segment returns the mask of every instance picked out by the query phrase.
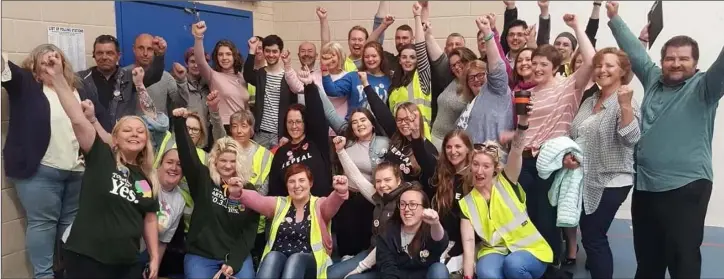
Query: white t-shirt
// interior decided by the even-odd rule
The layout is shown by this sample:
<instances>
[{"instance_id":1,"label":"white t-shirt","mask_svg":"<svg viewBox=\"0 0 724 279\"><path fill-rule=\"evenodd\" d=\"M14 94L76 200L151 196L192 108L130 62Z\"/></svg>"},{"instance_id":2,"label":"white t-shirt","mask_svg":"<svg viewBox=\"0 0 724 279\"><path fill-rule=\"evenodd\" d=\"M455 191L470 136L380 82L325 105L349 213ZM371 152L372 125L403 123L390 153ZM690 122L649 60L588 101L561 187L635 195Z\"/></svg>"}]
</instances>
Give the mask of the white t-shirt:
<instances>
[{"instance_id":1,"label":"white t-shirt","mask_svg":"<svg viewBox=\"0 0 724 279\"><path fill-rule=\"evenodd\" d=\"M169 243L173 237L180 222L185 204L181 191L177 186L171 191L167 192L162 189L159 192L158 200L159 202L159 212L158 210L157 215L159 226L159 241L165 243Z\"/></svg>"}]
</instances>

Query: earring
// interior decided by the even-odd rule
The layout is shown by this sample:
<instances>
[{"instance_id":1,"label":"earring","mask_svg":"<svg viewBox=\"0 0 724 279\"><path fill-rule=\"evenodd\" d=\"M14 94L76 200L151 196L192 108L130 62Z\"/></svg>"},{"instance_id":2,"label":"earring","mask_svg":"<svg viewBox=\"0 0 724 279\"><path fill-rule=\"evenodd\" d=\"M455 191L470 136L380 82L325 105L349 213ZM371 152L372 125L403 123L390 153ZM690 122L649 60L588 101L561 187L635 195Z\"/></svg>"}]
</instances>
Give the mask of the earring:
<instances>
[{"instance_id":1,"label":"earring","mask_svg":"<svg viewBox=\"0 0 724 279\"><path fill-rule=\"evenodd\" d=\"M494 171L493 174L493 176L497 176L498 172L496 171Z\"/></svg>"}]
</instances>

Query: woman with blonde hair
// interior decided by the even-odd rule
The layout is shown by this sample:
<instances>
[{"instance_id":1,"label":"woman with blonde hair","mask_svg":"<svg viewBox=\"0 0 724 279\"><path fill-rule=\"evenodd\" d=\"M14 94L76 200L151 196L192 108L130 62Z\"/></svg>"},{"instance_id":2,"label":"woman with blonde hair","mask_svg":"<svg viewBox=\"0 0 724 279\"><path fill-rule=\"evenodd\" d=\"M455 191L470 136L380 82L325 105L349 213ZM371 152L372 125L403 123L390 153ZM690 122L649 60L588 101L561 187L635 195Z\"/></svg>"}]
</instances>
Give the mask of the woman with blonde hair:
<instances>
[{"instance_id":1,"label":"woman with blonde hair","mask_svg":"<svg viewBox=\"0 0 724 279\"><path fill-rule=\"evenodd\" d=\"M142 232L150 257L149 278L156 278L159 263L157 211L158 205L156 198L159 186L153 166L153 150L148 129L142 118L135 116L127 116L120 119L114 127L110 135L112 144L107 144L96 131L98 126L97 119L90 120L83 114L92 111L88 109L88 100L80 105L64 73L61 53L49 51L41 56L39 78L46 85L55 91L60 104L70 120L77 143L84 156L87 168L83 176L78 214L74 222L75 229L71 231L66 243L64 257L67 276L71 278L124 278L140 276L142 272L137 264L137 259Z\"/></svg>"},{"instance_id":2,"label":"woman with blonde hair","mask_svg":"<svg viewBox=\"0 0 724 279\"><path fill-rule=\"evenodd\" d=\"M220 273L237 278L254 278L252 258L250 252L252 248L248 243L253 243L256 235L259 219L258 213L248 210L237 202L228 199L228 187L232 178L242 179L245 187L254 191L255 187L248 183L251 176L250 160L242 151L238 142L227 136L216 141L209 155L208 166L203 164L195 151L196 147L190 137L185 123L189 113L184 107L173 110L174 131L181 165L188 183L191 196L194 201L194 209L191 217L192 221L186 240L188 251L184 260L184 272L187 278L211 278Z\"/></svg>"},{"instance_id":3,"label":"woman with blonde hair","mask_svg":"<svg viewBox=\"0 0 724 279\"><path fill-rule=\"evenodd\" d=\"M539 278L544 274L548 263L553 262L553 253L551 247L539 232L528 216L526 208L526 194L518 181L522 169L524 141L524 134L528 124L528 115L519 115L519 124L512 138L510 152L507 158L507 163L503 166L502 159L504 155L501 147L497 142L489 141L474 146L470 171L466 178L464 187L467 194L458 202L462 215L460 227L463 244L463 274L465 278L504 278ZM481 239L480 243L476 246L476 239Z\"/></svg>"},{"instance_id":4,"label":"woman with blonde hair","mask_svg":"<svg viewBox=\"0 0 724 279\"><path fill-rule=\"evenodd\" d=\"M85 89L75 74L67 58L59 48L51 44L43 44L34 48L20 66L2 57L2 87L7 90L9 105L9 123L7 137L3 151L4 167L8 178L14 185L26 216L25 246L33 269L33 277L38 278L52 277L54 251L57 235L65 230L72 223L78 209L79 195L84 168L79 151L79 145L72 128L72 122L62 107L55 89L43 77L49 54L57 54L58 65L55 73L63 80L76 103L85 100L98 104L97 96L87 94L94 92ZM92 117L102 123L107 121L105 113L96 112Z\"/></svg>"}]
</instances>

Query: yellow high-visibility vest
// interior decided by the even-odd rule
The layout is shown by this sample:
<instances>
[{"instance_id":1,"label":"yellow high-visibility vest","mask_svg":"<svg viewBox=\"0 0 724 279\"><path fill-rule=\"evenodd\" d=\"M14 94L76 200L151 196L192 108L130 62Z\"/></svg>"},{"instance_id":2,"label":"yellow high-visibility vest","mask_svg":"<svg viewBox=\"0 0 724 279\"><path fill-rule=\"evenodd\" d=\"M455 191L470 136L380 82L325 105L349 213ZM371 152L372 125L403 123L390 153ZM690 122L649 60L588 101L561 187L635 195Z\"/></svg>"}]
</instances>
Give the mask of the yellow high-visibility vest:
<instances>
[{"instance_id":1,"label":"yellow high-visibility vest","mask_svg":"<svg viewBox=\"0 0 724 279\"><path fill-rule=\"evenodd\" d=\"M516 191L503 175L498 175L492 190L489 204L485 199L475 188L462 199L458 201L462 214L471 222L476 233L483 241L477 254L476 260L488 254L495 253L506 255L516 251L527 251L543 262L550 264L553 260L553 253L551 248L530 220L526 212L525 201L525 194L517 184L519 199Z\"/></svg>"},{"instance_id":2,"label":"yellow high-visibility vest","mask_svg":"<svg viewBox=\"0 0 724 279\"><path fill-rule=\"evenodd\" d=\"M348 58L347 56L344 62L343 69L343 70L347 72L354 72L358 71L358 68L352 59L348 56Z\"/></svg>"},{"instance_id":3,"label":"yellow high-visibility vest","mask_svg":"<svg viewBox=\"0 0 724 279\"><path fill-rule=\"evenodd\" d=\"M425 138L431 141L431 133L430 126L432 115L432 111L431 104L432 94L427 94L422 91L418 71L416 70L410 83L407 87L400 87L391 92L388 99L389 106L394 115L398 105L405 102L410 102L416 105L419 109L424 119L424 134Z\"/></svg>"},{"instance_id":4,"label":"yellow high-visibility vest","mask_svg":"<svg viewBox=\"0 0 724 279\"><path fill-rule=\"evenodd\" d=\"M191 215L193 211L194 203L188 188L188 184L185 177L183 177L179 186L181 194L185 202L185 206L183 211L184 231L188 232L190 225ZM159 165L163 156L168 150L177 148L173 134L169 132L167 132L159 148L154 161L154 168L158 168ZM206 152L202 149L196 148L197 154L200 160L204 165L208 165L208 157Z\"/></svg>"},{"instance_id":5,"label":"yellow high-visibility vest","mask_svg":"<svg viewBox=\"0 0 724 279\"><path fill-rule=\"evenodd\" d=\"M252 141L252 142L257 148L254 154L252 161L252 175L248 182L257 188L264 183L267 179L270 171L271 163L273 159L273 154L268 150L264 147ZM258 228L258 233L264 233L265 229L266 219L263 215L260 216L260 220Z\"/></svg>"},{"instance_id":6,"label":"yellow high-visibility vest","mask_svg":"<svg viewBox=\"0 0 724 279\"><path fill-rule=\"evenodd\" d=\"M254 97L256 92L256 88L255 86L251 84L247 84L247 90L249 94L250 98L250 102Z\"/></svg>"},{"instance_id":7,"label":"yellow high-visibility vest","mask_svg":"<svg viewBox=\"0 0 724 279\"><path fill-rule=\"evenodd\" d=\"M310 239L312 251L316 264L316 278L321 279L327 279L327 269L333 263L323 244L322 232L318 218L316 213L319 209L318 198L312 196L310 200L309 215L311 218ZM290 197L276 197L276 206L274 212L274 216L271 225L272 225L270 234L263 253L262 260L270 252L273 247L279 226L285 221L285 218L289 210L292 205L292 201ZM327 229L327 233L330 233L331 224L328 224Z\"/></svg>"}]
</instances>

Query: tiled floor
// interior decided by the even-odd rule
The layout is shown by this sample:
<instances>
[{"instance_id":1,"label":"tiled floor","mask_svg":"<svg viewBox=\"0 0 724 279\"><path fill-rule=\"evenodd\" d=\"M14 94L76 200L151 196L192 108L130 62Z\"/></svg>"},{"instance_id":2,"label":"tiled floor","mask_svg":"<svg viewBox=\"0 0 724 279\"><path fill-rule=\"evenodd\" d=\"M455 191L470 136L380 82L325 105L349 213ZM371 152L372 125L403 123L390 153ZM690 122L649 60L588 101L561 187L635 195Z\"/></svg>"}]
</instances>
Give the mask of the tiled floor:
<instances>
[{"instance_id":1,"label":"tiled floor","mask_svg":"<svg viewBox=\"0 0 724 279\"><path fill-rule=\"evenodd\" d=\"M613 251L614 261L614 278L633 278L636 268L636 264L633 245L630 220L622 219L615 219L609 231L609 239ZM720 278L724 277L724 261L724 228L718 227L706 227L705 231L704 242L701 249L703 262L702 263L702 278ZM569 270L574 273L574 278L590 278L590 276L584 267L585 259L585 253L581 246L576 265Z\"/></svg>"}]
</instances>

